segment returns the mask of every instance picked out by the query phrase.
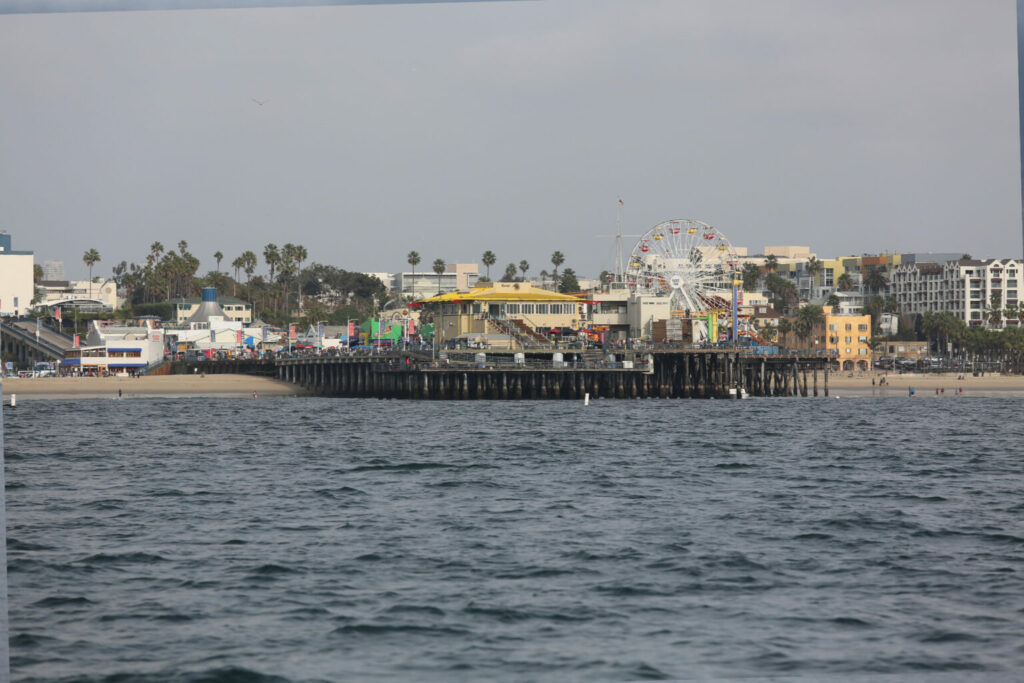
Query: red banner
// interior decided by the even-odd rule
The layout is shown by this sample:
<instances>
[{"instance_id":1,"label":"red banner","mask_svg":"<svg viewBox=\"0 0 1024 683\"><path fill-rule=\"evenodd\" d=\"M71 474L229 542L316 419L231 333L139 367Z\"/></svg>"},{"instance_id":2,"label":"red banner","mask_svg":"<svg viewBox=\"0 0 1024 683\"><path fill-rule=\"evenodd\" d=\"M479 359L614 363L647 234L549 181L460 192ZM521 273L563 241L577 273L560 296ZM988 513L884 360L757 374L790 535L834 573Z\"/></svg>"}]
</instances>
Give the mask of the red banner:
<instances>
[{"instance_id":1,"label":"red banner","mask_svg":"<svg viewBox=\"0 0 1024 683\"><path fill-rule=\"evenodd\" d=\"M75 348L79 348L80 344L80 339L79 335L74 335L74 346Z\"/></svg>"},{"instance_id":2,"label":"red banner","mask_svg":"<svg viewBox=\"0 0 1024 683\"><path fill-rule=\"evenodd\" d=\"M294 341L297 337L296 332L296 326L294 325L289 325L289 339Z\"/></svg>"},{"instance_id":3,"label":"red banner","mask_svg":"<svg viewBox=\"0 0 1024 683\"><path fill-rule=\"evenodd\" d=\"M240 329L236 331L236 342L238 343L242 343L243 339L243 333L241 329Z\"/></svg>"},{"instance_id":4,"label":"red banner","mask_svg":"<svg viewBox=\"0 0 1024 683\"><path fill-rule=\"evenodd\" d=\"M355 322L353 321L349 321L348 324L348 331L347 336L350 338L355 335Z\"/></svg>"}]
</instances>

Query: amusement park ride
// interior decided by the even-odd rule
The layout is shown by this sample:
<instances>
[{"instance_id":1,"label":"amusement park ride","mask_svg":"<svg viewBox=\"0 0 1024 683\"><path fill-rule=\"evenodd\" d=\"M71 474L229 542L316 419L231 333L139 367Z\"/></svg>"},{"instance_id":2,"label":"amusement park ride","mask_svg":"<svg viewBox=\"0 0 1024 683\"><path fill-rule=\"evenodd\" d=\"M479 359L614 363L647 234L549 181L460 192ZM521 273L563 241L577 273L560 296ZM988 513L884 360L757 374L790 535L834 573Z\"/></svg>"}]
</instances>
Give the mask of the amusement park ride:
<instances>
[{"instance_id":1,"label":"amusement park ride","mask_svg":"<svg viewBox=\"0 0 1024 683\"><path fill-rule=\"evenodd\" d=\"M723 233L709 224L694 219L676 219L660 223L641 235L630 255L625 273L626 282L633 294L670 297L670 315L687 321L694 342L717 341L716 330L725 328L730 312L734 337L737 330L737 284L739 261L736 252Z\"/></svg>"}]
</instances>

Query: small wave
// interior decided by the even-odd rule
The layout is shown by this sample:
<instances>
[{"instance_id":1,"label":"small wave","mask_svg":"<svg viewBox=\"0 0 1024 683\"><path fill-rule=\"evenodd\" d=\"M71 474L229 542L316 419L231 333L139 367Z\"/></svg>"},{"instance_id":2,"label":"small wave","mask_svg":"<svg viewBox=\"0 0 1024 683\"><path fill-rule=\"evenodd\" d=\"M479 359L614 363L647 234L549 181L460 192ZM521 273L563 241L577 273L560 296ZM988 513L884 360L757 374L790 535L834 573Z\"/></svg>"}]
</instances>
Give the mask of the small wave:
<instances>
[{"instance_id":1,"label":"small wave","mask_svg":"<svg viewBox=\"0 0 1024 683\"><path fill-rule=\"evenodd\" d=\"M410 624L349 624L334 629L331 634L340 635L379 635L402 634L421 634L434 636L465 635L470 633L468 629L450 626L425 626Z\"/></svg>"},{"instance_id":2,"label":"small wave","mask_svg":"<svg viewBox=\"0 0 1024 683\"><path fill-rule=\"evenodd\" d=\"M359 466L352 468L346 471L354 473L358 472L379 471L402 472L414 472L431 469L458 469L457 465L446 464L442 463L416 462L411 463L393 464L367 465Z\"/></svg>"},{"instance_id":3,"label":"small wave","mask_svg":"<svg viewBox=\"0 0 1024 683\"><path fill-rule=\"evenodd\" d=\"M385 558L377 553L367 553L355 557L354 559L358 561L370 562L381 561Z\"/></svg>"},{"instance_id":4,"label":"small wave","mask_svg":"<svg viewBox=\"0 0 1024 683\"><path fill-rule=\"evenodd\" d=\"M33 607L45 607L50 608L64 606L71 606L93 604L92 601L82 596L77 596L73 597L67 596L50 596L32 604Z\"/></svg>"},{"instance_id":5,"label":"small wave","mask_svg":"<svg viewBox=\"0 0 1024 683\"><path fill-rule=\"evenodd\" d=\"M89 556L78 561L87 564L118 564L122 563L131 564L149 564L167 561L165 558L157 554L142 552L131 552L129 553L100 553Z\"/></svg>"},{"instance_id":6,"label":"small wave","mask_svg":"<svg viewBox=\"0 0 1024 683\"><path fill-rule=\"evenodd\" d=\"M24 632L11 636L9 641L11 649L18 649L36 647L53 643L56 639L46 635Z\"/></svg>"},{"instance_id":7,"label":"small wave","mask_svg":"<svg viewBox=\"0 0 1024 683\"><path fill-rule=\"evenodd\" d=\"M272 563L267 563L256 568L247 574L247 578L256 579L272 579L279 576L302 573L295 569Z\"/></svg>"},{"instance_id":8,"label":"small wave","mask_svg":"<svg viewBox=\"0 0 1024 683\"><path fill-rule=\"evenodd\" d=\"M745 469L751 469L760 467L760 465L750 463L732 462L727 463L719 463L714 465L714 469L736 470Z\"/></svg>"},{"instance_id":9,"label":"small wave","mask_svg":"<svg viewBox=\"0 0 1024 683\"><path fill-rule=\"evenodd\" d=\"M11 551L39 551L54 550L55 547L20 541L11 537L7 537L7 548Z\"/></svg>"},{"instance_id":10,"label":"small wave","mask_svg":"<svg viewBox=\"0 0 1024 683\"><path fill-rule=\"evenodd\" d=\"M437 607L426 605L394 605L385 610L388 613L401 613L424 614L440 617L445 615L445 611Z\"/></svg>"},{"instance_id":11,"label":"small wave","mask_svg":"<svg viewBox=\"0 0 1024 683\"><path fill-rule=\"evenodd\" d=\"M945 631L930 631L918 636L917 640L922 643L941 644L963 642L979 642L985 639L965 632Z\"/></svg>"}]
</instances>

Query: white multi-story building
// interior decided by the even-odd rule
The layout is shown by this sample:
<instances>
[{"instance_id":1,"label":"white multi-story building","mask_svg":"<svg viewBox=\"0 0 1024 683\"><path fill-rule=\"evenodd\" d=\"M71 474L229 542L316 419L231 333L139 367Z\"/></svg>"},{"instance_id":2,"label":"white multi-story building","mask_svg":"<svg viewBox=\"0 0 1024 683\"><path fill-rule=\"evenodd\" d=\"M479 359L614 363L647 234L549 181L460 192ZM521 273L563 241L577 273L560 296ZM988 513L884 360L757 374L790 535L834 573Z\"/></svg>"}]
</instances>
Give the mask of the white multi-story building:
<instances>
[{"instance_id":1,"label":"white multi-story building","mask_svg":"<svg viewBox=\"0 0 1024 683\"><path fill-rule=\"evenodd\" d=\"M949 260L942 265L931 263L915 263L894 267L890 281L890 293L895 296L901 312L905 314L923 314L929 311L952 313L969 325L978 326L1002 327L1019 324L1019 318L1004 318L1000 324L992 326L987 321L994 294L998 294L999 305L1004 308L1010 304L1019 305L1020 280L1024 275L1024 262L1012 259Z\"/></svg>"},{"instance_id":2,"label":"white multi-story building","mask_svg":"<svg viewBox=\"0 0 1024 683\"><path fill-rule=\"evenodd\" d=\"M50 308L60 307L67 308L76 308L84 312L115 311L118 307L118 296L115 280L98 278L92 282L87 280L73 281L60 281L43 280L36 284L36 295L38 299L38 305Z\"/></svg>"},{"instance_id":3,"label":"white multi-story building","mask_svg":"<svg viewBox=\"0 0 1024 683\"><path fill-rule=\"evenodd\" d=\"M0 232L0 316L16 316L25 314L30 309L34 291L34 254L30 251L13 251L11 237L7 232Z\"/></svg>"}]
</instances>

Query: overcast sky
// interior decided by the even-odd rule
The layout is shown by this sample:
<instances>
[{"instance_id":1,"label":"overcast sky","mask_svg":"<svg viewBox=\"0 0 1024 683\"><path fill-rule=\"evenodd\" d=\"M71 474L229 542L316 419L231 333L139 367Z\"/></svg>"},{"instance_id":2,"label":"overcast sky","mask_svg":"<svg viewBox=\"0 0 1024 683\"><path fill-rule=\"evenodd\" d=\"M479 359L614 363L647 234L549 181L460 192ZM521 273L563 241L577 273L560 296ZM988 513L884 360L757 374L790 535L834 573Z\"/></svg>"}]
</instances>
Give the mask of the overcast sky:
<instances>
[{"instance_id":1,"label":"overcast sky","mask_svg":"<svg viewBox=\"0 0 1024 683\"><path fill-rule=\"evenodd\" d=\"M0 228L12 233L15 249L34 250L37 262L63 259L70 277L85 277L82 252L96 247L103 259L94 272L105 275L120 260L141 262L154 239L169 247L184 239L209 271L217 249L225 254L222 270L245 248L260 254L266 242L303 244L314 261L365 272L406 270L405 255L415 248L424 261L477 262L484 249L496 252L499 266L526 258L536 275L559 249L581 276L613 268L617 199L623 199L623 233L637 234L668 218L696 218L717 226L734 244L758 253L766 243L808 245L822 257L889 251L967 251L978 257L1021 256L1015 5L1012 0L775 0L542 0L537 1L158 12L0 15Z\"/></svg>"}]
</instances>

